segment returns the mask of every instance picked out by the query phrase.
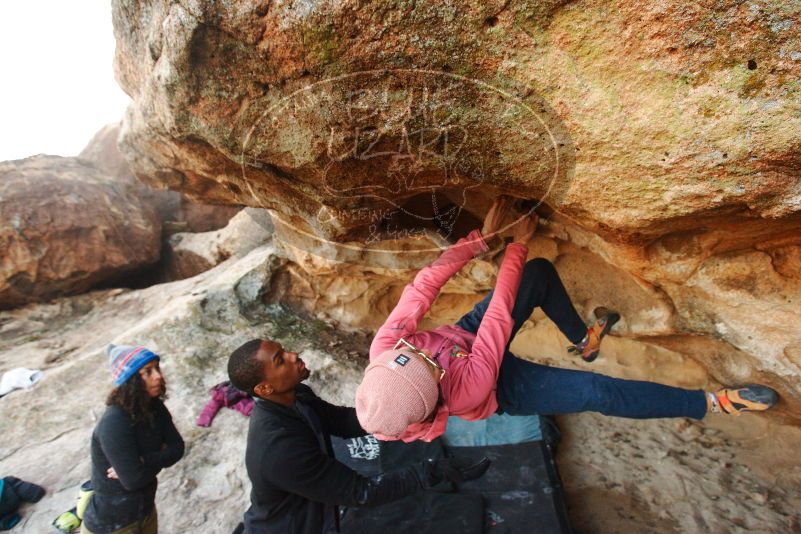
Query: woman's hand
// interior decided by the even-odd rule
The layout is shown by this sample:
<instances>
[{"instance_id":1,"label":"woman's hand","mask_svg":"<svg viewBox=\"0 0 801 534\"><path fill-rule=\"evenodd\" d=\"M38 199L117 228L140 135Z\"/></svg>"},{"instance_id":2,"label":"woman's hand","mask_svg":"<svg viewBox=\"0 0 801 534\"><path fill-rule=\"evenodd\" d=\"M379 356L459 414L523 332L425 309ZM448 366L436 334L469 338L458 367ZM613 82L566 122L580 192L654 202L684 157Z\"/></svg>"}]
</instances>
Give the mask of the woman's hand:
<instances>
[{"instance_id":1,"label":"woman's hand","mask_svg":"<svg viewBox=\"0 0 801 534\"><path fill-rule=\"evenodd\" d=\"M539 217L534 211L531 214L524 217L515 224L513 230L513 242L520 244L525 246L532 238L538 225Z\"/></svg>"},{"instance_id":2,"label":"woman's hand","mask_svg":"<svg viewBox=\"0 0 801 534\"><path fill-rule=\"evenodd\" d=\"M114 468L113 467L109 467L107 471L107 478L115 480L118 480L119 478Z\"/></svg>"},{"instance_id":3,"label":"woman's hand","mask_svg":"<svg viewBox=\"0 0 801 534\"><path fill-rule=\"evenodd\" d=\"M483 226L481 232L483 237L488 238L494 236L501 228L502 223L509 211L510 207L510 203L508 198L504 196L498 196L493 202L485 217Z\"/></svg>"}]
</instances>

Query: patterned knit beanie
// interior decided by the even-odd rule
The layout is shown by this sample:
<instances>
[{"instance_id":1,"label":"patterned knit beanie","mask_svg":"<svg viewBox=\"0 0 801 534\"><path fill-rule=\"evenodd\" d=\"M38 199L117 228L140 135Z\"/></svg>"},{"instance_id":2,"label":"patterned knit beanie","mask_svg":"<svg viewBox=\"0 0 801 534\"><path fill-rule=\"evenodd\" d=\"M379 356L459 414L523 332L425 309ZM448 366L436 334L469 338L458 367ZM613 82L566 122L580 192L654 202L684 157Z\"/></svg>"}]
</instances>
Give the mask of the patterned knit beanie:
<instances>
[{"instance_id":1,"label":"patterned knit beanie","mask_svg":"<svg viewBox=\"0 0 801 534\"><path fill-rule=\"evenodd\" d=\"M130 346L109 344L104 350L109 357L109 363L112 375L113 382L116 387L120 386L128 380L144 366L152 360L160 360L159 356L142 346Z\"/></svg>"},{"instance_id":2,"label":"patterned knit beanie","mask_svg":"<svg viewBox=\"0 0 801 534\"><path fill-rule=\"evenodd\" d=\"M438 384L426 362L404 349L396 349L384 352L370 362L365 371L363 379L356 392L356 411L359 422L365 431L391 437L398 437L410 425L424 420L436 407L439 397Z\"/></svg>"}]
</instances>

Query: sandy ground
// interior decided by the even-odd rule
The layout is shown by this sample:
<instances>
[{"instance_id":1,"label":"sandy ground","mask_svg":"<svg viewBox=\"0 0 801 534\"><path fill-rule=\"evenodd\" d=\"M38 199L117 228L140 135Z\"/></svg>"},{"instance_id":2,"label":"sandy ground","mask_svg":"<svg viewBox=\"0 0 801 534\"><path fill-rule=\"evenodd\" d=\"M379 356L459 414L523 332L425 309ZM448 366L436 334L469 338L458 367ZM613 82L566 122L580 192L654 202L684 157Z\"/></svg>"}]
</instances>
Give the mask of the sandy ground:
<instances>
[{"instance_id":1,"label":"sandy ground","mask_svg":"<svg viewBox=\"0 0 801 534\"><path fill-rule=\"evenodd\" d=\"M666 420L636 421L593 414L580 414L559 418L565 440L558 457L572 523L577 533L605 533L656 532L703 533L766 532L777 533L801 532L801 462L797 451L801 432L798 428L781 425L761 415L747 414L737 417L711 415L701 422L689 420Z\"/></svg>"}]
</instances>

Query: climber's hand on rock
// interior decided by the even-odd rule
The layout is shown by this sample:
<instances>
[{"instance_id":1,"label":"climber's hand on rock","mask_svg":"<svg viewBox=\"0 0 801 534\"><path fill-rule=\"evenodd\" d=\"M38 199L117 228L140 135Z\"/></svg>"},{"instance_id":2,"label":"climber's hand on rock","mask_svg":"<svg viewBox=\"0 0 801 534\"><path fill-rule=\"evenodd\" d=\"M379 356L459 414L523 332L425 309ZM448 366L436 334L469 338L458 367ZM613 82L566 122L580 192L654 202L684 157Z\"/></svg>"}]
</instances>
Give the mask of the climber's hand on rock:
<instances>
[{"instance_id":1,"label":"climber's hand on rock","mask_svg":"<svg viewBox=\"0 0 801 534\"><path fill-rule=\"evenodd\" d=\"M499 196L494 200L485 217L483 226L481 232L483 237L486 239L490 238L497 234L501 228L503 220L509 212L511 204L507 196Z\"/></svg>"},{"instance_id":2,"label":"climber's hand on rock","mask_svg":"<svg viewBox=\"0 0 801 534\"><path fill-rule=\"evenodd\" d=\"M532 238L536 231L539 220L539 216L534 212L525 216L520 220L515 223L513 230L513 242L519 244L526 245Z\"/></svg>"}]
</instances>

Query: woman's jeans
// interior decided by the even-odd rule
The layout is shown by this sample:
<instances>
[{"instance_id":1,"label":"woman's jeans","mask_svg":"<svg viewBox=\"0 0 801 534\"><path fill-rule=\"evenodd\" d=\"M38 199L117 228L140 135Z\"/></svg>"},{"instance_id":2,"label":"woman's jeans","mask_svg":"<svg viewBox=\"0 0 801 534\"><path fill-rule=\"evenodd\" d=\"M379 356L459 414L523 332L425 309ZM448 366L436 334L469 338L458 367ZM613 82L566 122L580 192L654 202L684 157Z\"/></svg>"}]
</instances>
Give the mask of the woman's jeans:
<instances>
[{"instance_id":1,"label":"woman's jeans","mask_svg":"<svg viewBox=\"0 0 801 534\"><path fill-rule=\"evenodd\" d=\"M706 412L706 397L702 390L691 391L650 382L618 379L590 372L554 368L523 360L510 353L507 345L497 385L497 398L501 411L514 415L551 415L592 411L614 416L633 418L688 417L702 419ZM579 343L587 333L587 327L575 310L553 265L545 259L537 258L526 263L513 312L514 325L510 338L510 342L538 305L572 343ZM491 298L492 292L455 324L473 333L477 331Z\"/></svg>"}]
</instances>

